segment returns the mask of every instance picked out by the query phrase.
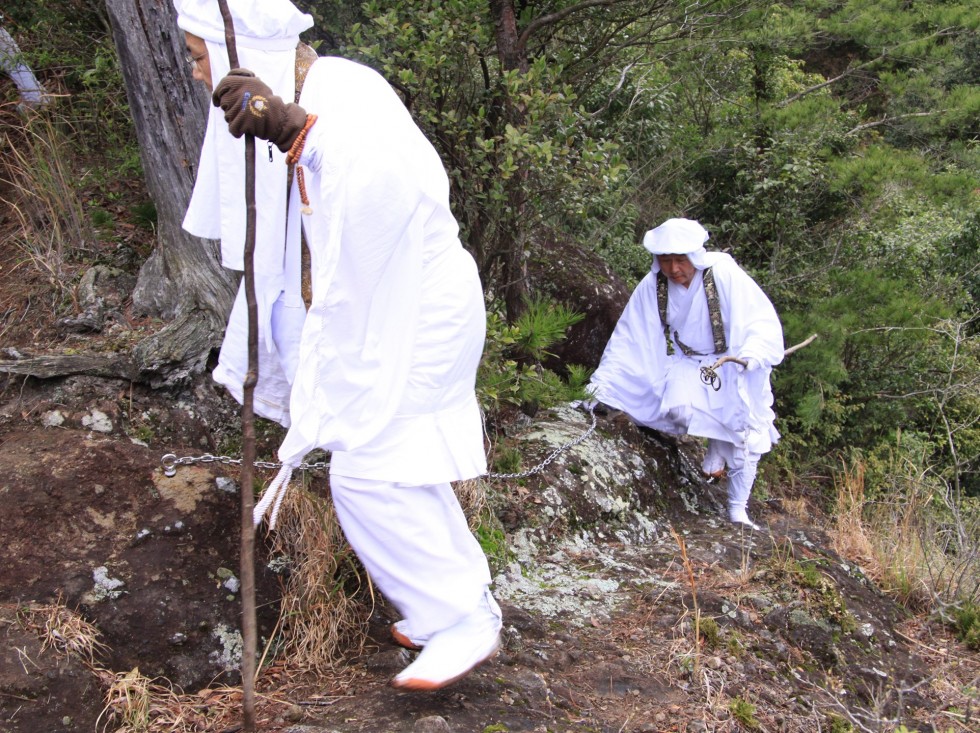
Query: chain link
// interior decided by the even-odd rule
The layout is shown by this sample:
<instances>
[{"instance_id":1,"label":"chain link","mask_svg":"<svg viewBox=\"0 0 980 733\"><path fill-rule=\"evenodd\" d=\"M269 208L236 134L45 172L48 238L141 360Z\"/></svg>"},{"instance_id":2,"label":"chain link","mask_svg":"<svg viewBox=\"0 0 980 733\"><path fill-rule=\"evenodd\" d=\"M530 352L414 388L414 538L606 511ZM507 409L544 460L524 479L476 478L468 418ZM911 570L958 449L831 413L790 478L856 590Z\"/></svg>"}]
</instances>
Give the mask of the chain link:
<instances>
[{"instance_id":1,"label":"chain link","mask_svg":"<svg viewBox=\"0 0 980 733\"><path fill-rule=\"evenodd\" d=\"M492 472L485 474L485 478L506 479L519 479L528 477L537 474L557 459L559 455L584 441L595 431L597 424L597 418L593 407L585 406L586 409L591 419L591 423L587 430L581 435L575 439L558 447L549 454L542 462L532 468L522 472L512 473L494 473Z\"/></svg>"},{"instance_id":2,"label":"chain link","mask_svg":"<svg viewBox=\"0 0 980 733\"><path fill-rule=\"evenodd\" d=\"M161 457L161 463L166 476L171 477L175 475L178 466L185 465L216 463L238 466L242 465L242 459L225 456L218 456L210 454L204 454L200 456L190 456L178 457L171 452ZM295 470L303 471L308 470L321 470L329 467L329 461L323 461L312 463L302 462ZM281 462L261 461L254 461L253 466L257 468L275 470L282 467Z\"/></svg>"},{"instance_id":3,"label":"chain link","mask_svg":"<svg viewBox=\"0 0 980 733\"><path fill-rule=\"evenodd\" d=\"M712 387L715 391L720 391L722 385L720 376L718 375L714 366L700 366L700 379L704 384Z\"/></svg>"},{"instance_id":4,"label":"chain link","mask_svg":"<svg viewBox=\"0 0 980 733\"><path fill-rule=\"evenodd\" d=\"M537 474L557 459L559 455L586 440L596 430L597 420L593 408L585 407L591 419L591 424L584 433L575 439L556 448L539 464L530 469L515 473L487 473L482 477L498 479L521 479ZM176 475L177 466L214 463L237 466L242 465L242 459L206 454L199 456L187 456L179 457L171 452L161 457L164 474L169 477ZM294 470L321 470L329 467L329 460L312 463L302 463ZM254 461L253 467L273 470L281 468L282 464L278 462L262 461Z\"/></svg>"}]
</instances>

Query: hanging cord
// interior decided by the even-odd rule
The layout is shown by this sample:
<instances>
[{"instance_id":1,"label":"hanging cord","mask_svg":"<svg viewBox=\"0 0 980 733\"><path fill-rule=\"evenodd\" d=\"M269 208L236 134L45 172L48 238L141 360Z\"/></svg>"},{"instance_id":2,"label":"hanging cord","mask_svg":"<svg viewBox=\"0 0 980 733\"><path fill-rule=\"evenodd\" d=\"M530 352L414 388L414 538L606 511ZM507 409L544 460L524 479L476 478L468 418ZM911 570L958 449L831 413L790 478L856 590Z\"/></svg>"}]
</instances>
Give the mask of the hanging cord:
<instances>
[{"instance_id":1,"label":"hanging cord","mask_svg":"<svg viewBox=\"0 0 980 733\"><path fill-rule=\"evenodd\" d=\"M253 524L255 528L259 526L271 505L271 511L269 519L269 529L274 530L281 504L288 490L294 467L287 465L283 465L275 478L263 492L260 500L255 507L253 513Z\"/></svg>"}]
</instances>

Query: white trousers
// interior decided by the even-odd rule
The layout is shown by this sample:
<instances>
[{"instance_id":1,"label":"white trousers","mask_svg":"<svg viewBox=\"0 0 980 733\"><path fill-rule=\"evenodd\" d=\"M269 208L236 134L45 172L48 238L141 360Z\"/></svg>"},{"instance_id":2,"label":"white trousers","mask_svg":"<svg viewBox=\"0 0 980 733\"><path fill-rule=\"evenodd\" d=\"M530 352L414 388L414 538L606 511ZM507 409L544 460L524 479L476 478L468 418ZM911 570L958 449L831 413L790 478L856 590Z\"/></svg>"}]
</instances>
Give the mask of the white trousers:
<instances>
[{"instance_id":1,"label":"white trousers","mask_svg":"<svg viewBox=\"0 0 980 733\"><path fill-rule=\"evenodd\" d=\"M746 510L757 473L757 469L761 454L752 452L728 442L709 438L706 453L702 464L703 470L707 473L714 473L727 466L728 496L729 512Z\"/></svg>"},{"instance_id":2,"label":"white trousers","mask_svg":"<svg viewBox=\"0 0 980 733\"><path fill-rule=\"evenodd\" d=\"M346 538L379 589L400 612L416 638L424 638L450 627L477 610L491 581L488 563L480 545L468 528L466 519L450 484L410 486L388 482L330 475L331 491L338 520Z\"/></svg>"}]
</instances>

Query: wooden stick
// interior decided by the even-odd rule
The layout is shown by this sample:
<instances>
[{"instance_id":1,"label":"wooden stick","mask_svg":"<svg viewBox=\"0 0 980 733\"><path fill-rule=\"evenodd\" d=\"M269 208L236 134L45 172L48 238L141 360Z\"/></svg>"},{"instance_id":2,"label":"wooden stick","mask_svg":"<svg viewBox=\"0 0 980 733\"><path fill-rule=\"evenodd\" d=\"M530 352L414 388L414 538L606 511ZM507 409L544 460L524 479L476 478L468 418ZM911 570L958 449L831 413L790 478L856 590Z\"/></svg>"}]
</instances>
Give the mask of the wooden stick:
<instances>
[{"instance_id":1,"label":"wooden stick","mask_svg":"<svg viewBox=\"0 0 980 733\"><path fill-rule=\"evenodd\" d=\"M725 363L733 362L744 367L747 366L746 361L734 356L727 355L718 359L710 368L716 370ZM784 357L798 350L803 348L813 342L819 335L813 334L805 340L795 345L784 350Z\"/></svg>"},{"instance_id":2,"label":"wooden stick","mask_svg":"<svg viewBox=\"0 0 980 733\"><path fill-rule=\"evenodd\" d=\"M734 356L727 355L718 359L710 368L712 371L716 370L726 363L733 362L746 368L747 362Z\"/></svg>"},{"instance_id":3,"label":"wooden stick","mask_svg":"<svg viewBox=\"0 0 980 733\"><path fill-rule=\"evenodd\" d=\"M808 345L814 341L818 336L815 332L803 341L791 347L787 348L784 352L784 357Z\"/></svg>"},{"instance_id":4,"label":"wooden stick","mask_svg":"<svg viewBox=\"0 0 980 733\"><path fill-rule=\"evenodd\" d=\"M248 369L243 385L242 423L243 437L243 454L240 477L241 517L240 538L241 542L240 565L243 646L241 668L243 695L243 732L251 733L255 732L255 711L254 690L257 646L254 551L255 540L253 518L253 473L255 458L254 391L258 376L258 317L255 287L254 256L256 233L255 174L255 137L247 134L245 138L245 175L246 227L244 257L244 281L248 319ZM231 69L237 69L239 65L233 20L226 0L217 0L224 24L226 45Z\"/></svg>"}]
</instances>

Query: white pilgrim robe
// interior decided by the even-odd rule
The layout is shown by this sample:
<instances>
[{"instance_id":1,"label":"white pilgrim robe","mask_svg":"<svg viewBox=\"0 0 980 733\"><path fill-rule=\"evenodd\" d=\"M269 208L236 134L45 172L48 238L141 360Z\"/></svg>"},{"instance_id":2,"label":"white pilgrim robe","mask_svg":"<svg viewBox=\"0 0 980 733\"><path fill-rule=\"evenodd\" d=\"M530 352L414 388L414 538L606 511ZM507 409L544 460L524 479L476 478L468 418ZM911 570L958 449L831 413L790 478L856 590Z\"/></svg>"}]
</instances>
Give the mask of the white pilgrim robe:
<instances>
[{"instance_id":1,"label":"white pilgrim robe","mask_svg":"<svg viewBox=\"0 0 980 733\"><path fill-rule=\"evenodd\" d=\"M314 448L331 451L331 474L410 485L432 484L476 477L486 472L481 415L475 395L475 377L485 338L485 306L475 263L459 242L458 225L449 208L449 184L442 162L387 82L371 69L341 58L320 58L307 73L299 104L318 119L309 132L301 158L312 214L301 215L296 180L291 191L284 281L277 280L271 296L260 293L260 371L255 393L255 411L290 428L279 451L280 461L295 466ZM241 293L230 318L214 377L240 399L247 365L247 319ZM300 305L298 223L301 219L310 249L313 300L307 314ZM259 145L258 165L264 165L265 145Z\"/></svg>"},{"instance_id":2,"label":"white pilgrim robe","mask_svg":"<svg viewBox=\"0 0 980 733\"><path fill-rule=\"evenodd\" d=\"M299 104L319 118L310 130L301 159L312 213L302 216L297 182L294 177L286 209L286 167L279 149L256 140L257 232L254 257L259 341L259 375L254 394L254 412L289 428L278 453L286 475L314 448L331 451L331 492L348 541L385 595L398 607L417 638L426 638L479 611L491 579L485 555L470 530L449 482L486 473L481 414L475 396L475 377L485 338L485 304L475 264L458 239L458 226L449 209L449 182L440 159L387 82L371 69L340 58L321 58L307 72ZM192 199L183 225L201 237L220 238L223 264L241 270L244 239L243 140L232 138L220 110L212 107ZM289 102L293 97L297 36L239 42L239 59ZM247 366L248 319L242 287L229 319L214 378L241 401ZM215 27L192 28L205 35L215 81L229 71L219 18ZM311 250L313 301L307 313L300 287L300 226Z\"/></svg>"},{"instance_id":3,"label":"white pilgrim robe","mask_svg":"<svg viewBox=\"0 0 980 733\"><path fill-rule=\"evenodd\" d=\"M669 356L658 305L656 271L649 272L634 291L606 347L600 364L589 385L597 400L625 412L639 424L665 432L692 435L729 442L738 449L757 454L768 452L779 436L774 426L773 397L769 379L772 367L783 359L783 332L774 307L756 282L725 253L706 253L706 264L712 266L727 344L726 352L715 354L702 270L697 269L689 288L668 281L668 320L671 337L702 356L686 356L675 341L674 354ZM756 361L758 368L746 369L729 362L718 370L722 385L718 391L701 381L700 366L710 366L725 354Z\"/></svg>"}]
</instances>

